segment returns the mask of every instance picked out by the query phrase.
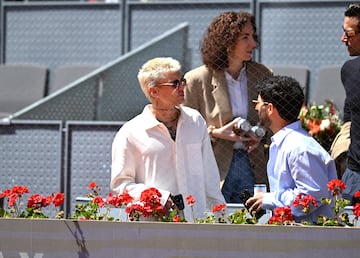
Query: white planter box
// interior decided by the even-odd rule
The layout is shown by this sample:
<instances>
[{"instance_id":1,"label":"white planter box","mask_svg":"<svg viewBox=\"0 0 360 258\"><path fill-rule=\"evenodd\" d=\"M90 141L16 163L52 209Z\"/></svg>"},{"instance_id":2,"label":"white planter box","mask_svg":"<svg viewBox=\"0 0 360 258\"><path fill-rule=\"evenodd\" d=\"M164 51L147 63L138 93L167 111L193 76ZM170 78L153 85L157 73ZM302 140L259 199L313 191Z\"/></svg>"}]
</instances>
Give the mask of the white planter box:
<instances>
[{"instance_id":1,"label":"white planter box","mask_svg":"<svg viewBox=\"0 0 360 258\"><path fill-rule=\"evenodd\" d=\"M144 222L116 222L94 221L53 220L21 219L0 219L0 258L11 258L15 257L48 258L96 257L111 258L125 258L154 257L158 258L181 257L192 258L199 257L214 258L243 257L247 258L312 257L360 257L360 228L320 227L290 226L255 225L207 224Z\"/></svg>"}]
</instances>

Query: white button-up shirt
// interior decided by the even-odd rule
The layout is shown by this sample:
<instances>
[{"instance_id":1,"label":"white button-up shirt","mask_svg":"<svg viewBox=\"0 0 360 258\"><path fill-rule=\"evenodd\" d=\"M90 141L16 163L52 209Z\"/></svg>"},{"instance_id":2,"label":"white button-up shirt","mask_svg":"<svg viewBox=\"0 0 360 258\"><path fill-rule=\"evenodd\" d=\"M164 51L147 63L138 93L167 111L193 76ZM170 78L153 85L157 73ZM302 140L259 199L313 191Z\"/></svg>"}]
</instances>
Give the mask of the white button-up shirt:
<instances>
[{"instance_id":1,"label":"white button-up shirt","mask_svg":"<svg viewBox=\"0 0 360 258\"><path fill-rule=\"evenodd\" d=\"M224 72L227 83L229 94L233 117L240 117L247 120L248 108L248 97L247 76L245 66L241 69L239 76L236 80L227 72ZM234 149L244 149L245 145L243 141L234 142Z\"/></svg>"},{"instance_id":2,"label":"white button-up shirt","mask_svg":"<svg viewBox=\"0 0 360 258\"><path fill-rule=\"evenodd\" d=\"M111 188L114 192L121 193L127 190L134 198L139 198L142 191L149 187L155 187L162 193L163 201L166 201L170 193L174 195L182 193L185 204L184 214L187 221L193 221L191 210L186 203L186 195L192 195L196 200L194 211L195 217L204 218L204 212L212 209L215 204L226 203L220 191L220 181L218 168L214 156L207 130L206 123L198 111L187 107L180 106L181 113L178 121L176 141L172 140L167 128L155 118L147 105L141 114L124 124L115 137L112 148L112 161Z\"/></svg>"},{"instance_id":3,"label":"white button-up shirt","mask_svg":"<svg viewBox=\"0 0 360 258\"><path fill-rule=\"evenodd\" d=\"M247 76L245 67L243 67L238 78L234 79L228 72L224 72L227 83L229 94L232 110L232 111L234 118L237 117L241 117L245 119L247 119L248 113L248 97Z\"/></svg>"}]
</instances>

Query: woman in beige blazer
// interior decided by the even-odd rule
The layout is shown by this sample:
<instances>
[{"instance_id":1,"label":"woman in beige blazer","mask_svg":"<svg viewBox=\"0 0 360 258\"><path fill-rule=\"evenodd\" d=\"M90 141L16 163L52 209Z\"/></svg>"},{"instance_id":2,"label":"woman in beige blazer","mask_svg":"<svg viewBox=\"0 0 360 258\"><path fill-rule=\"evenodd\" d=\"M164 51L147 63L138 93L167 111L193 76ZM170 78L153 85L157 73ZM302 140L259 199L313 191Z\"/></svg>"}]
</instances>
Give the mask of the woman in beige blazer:
<instances>
[{"instance_id":1,"label":"woman in beige blazer","mask_svg":"<svg viewBox=\"0 0 360 258\"><path fill-rule=\"evenodd\" d=\"M240 202L239 194L246 189L252 192L255 183L267 183L266 175L267 151L264 142L245 135L235 135L232 130L235 123L241 118L247 119L252 125L256 125L259 117L252 104L252 100L257 100L256 82L265 77L271 75L271 71L264 65L251 61L253 51L258 43L254 16L245 12L224 12L215 18L208 28L201 45L202 58L204 65L194 69L185 74L187 85L185 89L185 105L197 109L206 120L209 133L212 139L213 148L219 169L222 182L222 193L228 203L236 203Z\"/></svg>"}]
</instances>

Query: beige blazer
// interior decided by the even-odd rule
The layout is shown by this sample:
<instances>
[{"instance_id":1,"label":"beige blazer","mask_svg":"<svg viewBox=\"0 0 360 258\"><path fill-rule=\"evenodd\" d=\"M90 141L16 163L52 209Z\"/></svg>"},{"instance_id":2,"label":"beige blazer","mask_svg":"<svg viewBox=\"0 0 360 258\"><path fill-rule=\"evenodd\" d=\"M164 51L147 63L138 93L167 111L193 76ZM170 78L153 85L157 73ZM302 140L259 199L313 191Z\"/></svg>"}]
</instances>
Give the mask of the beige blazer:
<instances>
[{"instance_id":1,"label":"beige blazer","mask_svg":"<svg viewBox=\"0 0 360 258\"><path fill-rule=\"evenodd\" d=\"M187 85L185 88L185 105L197 109L205 119L208 125L212 125L217 128L223 126L234 119L232 112L227 84L224 71L214 71L209 69L205 66L201 66L186 73L185 77L187 81ZM271 75L271 70L261 64L254 62L246 62L246 70L248 82L248 120L252 125L256 125L258 121L258 116L257 112L253 107L252 100L257 98L256 82L263 78ZM213 150L219 167L220 175L220 179L224 180L228 172L233 154L233 142L220 139L216 139L213 143ZM261 145L249 154L251 165L254 172L257 183L267 183L266 168L268 157L268 151L265 145Z\"/></svg>"},{"instance_id":2,"label":"beige blazer","mask_svg":"<svg viewBox=\"0 0 360 258\"><path fill-rule=\"evenodd\" d=\"M351 122L349 121L347 122L346 122L342 125L341 129L335 138L331 146L330 150L331 156L334 160L339 157L342 153L347 152L351 141L350 136L350 132Z\"/></svg>"}]
</instances>

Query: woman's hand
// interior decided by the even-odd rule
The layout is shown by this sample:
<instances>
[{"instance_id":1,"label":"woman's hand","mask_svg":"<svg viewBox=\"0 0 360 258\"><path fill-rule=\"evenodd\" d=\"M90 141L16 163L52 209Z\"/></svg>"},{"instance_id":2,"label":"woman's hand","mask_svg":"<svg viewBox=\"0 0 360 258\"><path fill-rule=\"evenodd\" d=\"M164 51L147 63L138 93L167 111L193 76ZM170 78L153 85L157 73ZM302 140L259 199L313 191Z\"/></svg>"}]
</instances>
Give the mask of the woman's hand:
<instances>
[{"instance_id":1,"label":"woman's hand","mask_svg":"<svg viewBox=\"0 0 360 258\"><path fill-rule=\"evenodd\" d=\"M250 152L256 148L258 145L259 147L260 139L258 138L252 134L248 134L245 132L243 132L239 135L234 132L234 127L241 119L241 117L237 117L222 127L212 129L212 134L210 135L214 138L218 138L226 140L235 142L240 141L245 143L246 148L248 152Z\"/></svg>"}]
</instances>

